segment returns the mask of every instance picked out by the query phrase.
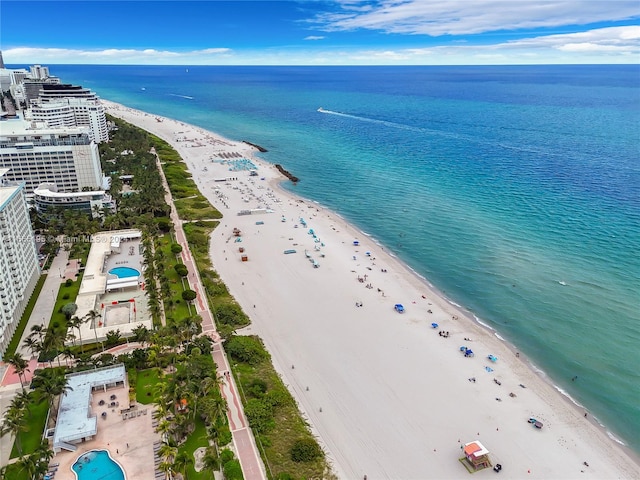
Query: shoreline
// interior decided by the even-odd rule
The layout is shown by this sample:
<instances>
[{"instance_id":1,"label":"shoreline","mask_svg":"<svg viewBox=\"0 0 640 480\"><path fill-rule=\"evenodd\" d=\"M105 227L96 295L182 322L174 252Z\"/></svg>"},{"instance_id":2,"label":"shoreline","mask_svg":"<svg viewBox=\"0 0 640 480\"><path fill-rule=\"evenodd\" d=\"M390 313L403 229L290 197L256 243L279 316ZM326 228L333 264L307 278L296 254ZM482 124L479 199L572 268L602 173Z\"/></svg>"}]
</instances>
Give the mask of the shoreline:
<instances>
[{"instance_id":1,"label":"shoreline","mask_svg":"<svg viewBox=\"0 0 640 480\"><path fill-rule=\"evenodd\" d=\"M426 467L435 476L454 477L465 471L457 461L456 442L486 441L495 463L507 464L513 476L577 476L581 474L622 478L639 474L637 454L610 437L614 435L590 415L584 422L582 407L525 357L515 357L516 347L503 339L495 329L449 298L374 238L317 202L300 197L280 187L285 180L272 165L254 155L255 150L198 127L166 118L159 123L156 116L104 101L108 112L163 138L179 152L204 195L225 215L211 239L213 265L253 323L246 330L263 338L276 366L342 479L360 476L409 478ZM280 211L264 217L265 226L258 229L250 222L259 216L235 217L236 210L244 207L249 191L262 186L245 177L234 187L221 185L216 194L202 172L205 165L212 171L210 154L197 147L219 148L238 152L260 165L260 176L267 178L271 195L285 198L274 204ZM343 245L326 244L327 255L319 269L289 267L282 255L269 259L291 237L299 245L309 241L290 213L313 215L309 221L322 226L317 230ZM494 379L512 385L517 398L489 397L507 394L489 381L467 382L467 374L481 376L480 359L466 359L450 352L466 340L473 337L473 347L480 355L489 351L498 355ZM252 257L245 266L227 261L225 232L238 224L251 234L243 243ZM362 291L362 285L344 279L352 274L376 277L375 284L385 286L381 296ZM405 297L414 295L402 317L387 310L392 299ZM291 302L290 309L283 309L277 288L280 284L304 299ZM433 339L429 319L435 319L458 340ZM404 429L422 444L420 458L433 450L433 457L426 461L407 454L415 445L401 434ZM545 419L545 429L532 438L525 413ZM309 394L304 385L310 378L343 398L337 400L324 392ZM401 426L394 430L373 428L383 411ZM475 399L486 419L469 418L464 404ZM299 320L308 309L329 325L321 329L316 323ZM170 126L183 129L181 137L195 136L190 144L171 137ZM340 350L331 334L336 329L349 340L340 344L355 351ZM378 363L379 371L396 378L383 379L371 378L371 363ZM368 391L377 409L368 409L357 392ZM371 257L384 265L389 274L373 272ZM320 401L333 405L338 414L325 407L323 413L317 410ZM347 242L349 237L363 240L359 251ZM558 456L551 451L555 442L567 448ZM349 439L361 446L341 453ZM343 360L336 365L327 355L326 348ZM489 430L507 431L506 440L500 433L474 435ZM453 417L451 424L442 425L436 417ZM283 318L282 326L273 325L270 321L272 317ZM366 294L366 306L353 310L353 301L363 303ZM369 351L368 344L379 346L381 354ZM384 358L386 348L400 359ZM344 367L353 365L353 375L344 375ZM505 419L526 425L500 425ZM574 456L575 462L567 469L563 463ZM364 247L372 251L370 257L361 257ZM576 455L584 456L590 466L585 467ZM424 369L435 364L439 370L432 373ZM337 309L321 299L341 303ZM202 138L217 139L208 145L202 144ZM408 409L393 417L399 405ZM335 317L345 316L345 323L335 322ZM419 403L407 399L408 395L419 397ZM529 459L529 450L535 452L537 459ZM299 351L288 344L297 340ZM439 390L433 399L432 383ZM520 404L520 397L525 397L526 408ZM431 408L432 415L418 411ZM381 458L370 459L375 450ZM349 261L354 252L357 264ZM424 365L407 365L407 360ZM320 275L329 285L317 281ZM418 382L427 375L429 382ZM475 422L469 429L464 422ZM281 212L286 222L278 221ZM296 362L295 370L287 367ZM315 334L315 342L307 339Z\"/></svg>"},{"instance_id":2,"label":"shoreline","mask_svg":"<svg viewBox=\"0 0 640 480\"><path fill-rule=\"evenodd\" d=\"M486 323L474 313L445 294L433 284L424 276L419 273L389 249L375 237L362 230L341 215L332 211L332 214L351 226L354 230L359 232L365 237L369 238L392 258L396 260L401 267L406 269L409 274L415 276L419 281L424 282L431 291L452 307L462 312L466 319L492 335L522 361L531 371L537 377L551 387L562 397L569 407L582 414L587 413L589 422L629 456L633 462L640 466L640 454L631 449L624 441L609 430L605 424L600 421L598 417L592 414L588 409L548 376L544 369L540 368L525 355L521 354L515 344L501 336L498 330ZM302 199L306 202L312 203L329 212L329 208L314 200L308 199L298 194L293 194L281 186L290 179L284 178L278 182L274 182L274 186L283 192L286 196Z\"/></svg>"}]
</instances>

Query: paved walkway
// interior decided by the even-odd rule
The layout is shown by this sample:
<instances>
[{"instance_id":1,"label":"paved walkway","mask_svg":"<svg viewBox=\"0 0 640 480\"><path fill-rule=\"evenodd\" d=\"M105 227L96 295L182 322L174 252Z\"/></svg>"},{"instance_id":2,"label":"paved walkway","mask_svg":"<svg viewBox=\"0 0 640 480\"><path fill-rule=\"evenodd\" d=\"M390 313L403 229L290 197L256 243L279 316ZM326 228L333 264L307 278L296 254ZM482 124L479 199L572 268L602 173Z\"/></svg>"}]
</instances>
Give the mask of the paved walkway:
<instances>
[{"instance_id":1,"label":"paved walkway","mask_svg":"<svg viewBox=\"0 0 640 480\"><path fill-rule=\"evenodd\" d=\"M165 198L171 209L171 219L175 228L176 240L182 247L181 257L189 273L188 278L191 288L196 292L197 296L195 303L197 314L202 317L202 327L203 333L209 336L214 342L212 355L217 367L217 376L223 379L221 386L221 392L227 403L227 414L235 448L245 480L267 480L265 469L257 449L254 436L248 426L238 392L233 378L229 373L229 365L219 335L216 330L212 314L208 306L197 268L191 255L181 221L175 208L165 176L158 158L158 165L167 194Z\"/></svg>"},{"instance_id":2,"label":"paved walkway","mask_svg":"<svg viewBox=\"0 0 640 480\"><path fill-rule=\"evenodd\" d=\"M62 275L66 270L69 254L64 248L60 248L50 267L42 289L37 299L23 334L16 352L21 354L26 359L32 358L32 352L23 345L24 340L28 337L31 332L31 328L36 325L42 325L47 326L51 318L60 286L63 280Z\"/></svg>"}]
</instances>

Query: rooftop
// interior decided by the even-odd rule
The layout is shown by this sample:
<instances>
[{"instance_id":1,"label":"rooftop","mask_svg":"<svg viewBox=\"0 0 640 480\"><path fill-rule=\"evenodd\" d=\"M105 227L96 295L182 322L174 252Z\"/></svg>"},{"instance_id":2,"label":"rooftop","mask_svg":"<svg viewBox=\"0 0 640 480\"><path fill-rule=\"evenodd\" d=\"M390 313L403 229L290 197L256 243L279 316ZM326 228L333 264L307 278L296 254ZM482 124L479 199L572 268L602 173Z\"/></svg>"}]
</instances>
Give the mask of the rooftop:
<instances>
[{"instance_id":1,"label":"rooftop","mask_svg":"<svg viewBox=\"0 0 640 480\"><path fill-rule=\"evenodd\" d=\"M90 408L91 402L91 393L94 388L117 384L126 381L126 372L124 364L97 369L84 372L74 373L67 375L69 390L61 397L53 442L54 448L64 442L73 442L77 440L95 435L97 431L97 417L93 415Z\"/></svg>"}]
</instances>

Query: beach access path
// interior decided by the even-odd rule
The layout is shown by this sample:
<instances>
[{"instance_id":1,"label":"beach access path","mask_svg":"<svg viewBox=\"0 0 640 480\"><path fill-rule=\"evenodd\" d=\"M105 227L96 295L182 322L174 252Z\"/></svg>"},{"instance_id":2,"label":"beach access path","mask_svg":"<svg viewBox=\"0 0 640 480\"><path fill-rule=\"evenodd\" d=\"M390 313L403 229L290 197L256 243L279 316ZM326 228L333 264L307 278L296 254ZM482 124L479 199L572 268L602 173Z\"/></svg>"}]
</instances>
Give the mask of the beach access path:
<instances>
[{"instance_id":1,"label":"beach access path","mask_svg":"<svg viewBox=\"0 0 640 480\"><path fill-rule=\"evenodd\" d=\"M230 370L227 358L223 348L220 336L216 331L215 324L197 268L190 251L188 243L182 227L182 222L176 209L159 159L156 154L157 163L166 193L164 198L171 207L170 216L174 226L176 241L182 248L181 258L188 271L188 279L191 289L195 291L197 295L194 304L197 313L202 319L202 333L210 337L213 342L212 356L217 368L216 375L221 381L221 393L227 404L227 416L236 454L241 466L245 480L266 480L266 475L263 464L256 446L254 437L248 425L233 376L229 374Z\"/></svg>"},{"instance_id":2,"label":"beach access path","mask_svg":"<svg viewBox=\"0 0 640 480\"><path fill-rule=\"evenodd\" d=\"M225 215L211 236L210 254L214 268L253 323L240 334L256 334L264 341L274 365L294 398L340 479L385 478L403 479L460 478L469 474L460 461L463 443L480 440L489 451L491 462L503 465L502 475L511 478L640 478L640 466L630 452L611 440L586 411L570 402L522 355L490 329L479 324L469 312L451 302L377 242L333 212L316 203L295 196L278 187L283 178L274 166L262 161L250 147L186 123L152 115L110 102L104 102L108 112L158 136L172 145L183 158L201 192ZM231 171L238 154L256 165L257 176L247 171ZM474 478L494 477L495 473L489 469L474 473ZM528 420L533 417L545 425L537 430ZM464 346L473 350L474 356L465 356L459 349ZM405 305L404 314L393 310L396 302ZM240 230L240 241L235 239L234 229Z\"/></svg>"}]
</instances>

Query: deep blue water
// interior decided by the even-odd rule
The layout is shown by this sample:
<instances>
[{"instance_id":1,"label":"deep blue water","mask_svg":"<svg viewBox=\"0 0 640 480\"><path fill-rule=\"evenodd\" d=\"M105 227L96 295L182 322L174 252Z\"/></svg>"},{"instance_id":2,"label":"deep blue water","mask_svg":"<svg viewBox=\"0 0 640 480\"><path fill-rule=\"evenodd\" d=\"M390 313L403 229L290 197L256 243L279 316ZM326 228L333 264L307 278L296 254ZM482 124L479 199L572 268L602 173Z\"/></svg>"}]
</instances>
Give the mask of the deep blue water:
<instances>
[{"instance_id":1,"label":"deep blue water","mask_svg":"<svg viewBox=\"0 0 640 480\"><path fill-rule=\"evenodd\" d=\"M637 371L640 353L640 66L346 67L212 67L50 66L51 72L66 81L91 88L105 99L198 125L237 140L247 140L268 148L264 160L282 165L303 180L292 191L334 209L402 258L406 263L528 355L560 387L599 418L613 433L640 452L640 383ZM319 106L331 113L317 112Z\"/></svg>"}]
</instances>

